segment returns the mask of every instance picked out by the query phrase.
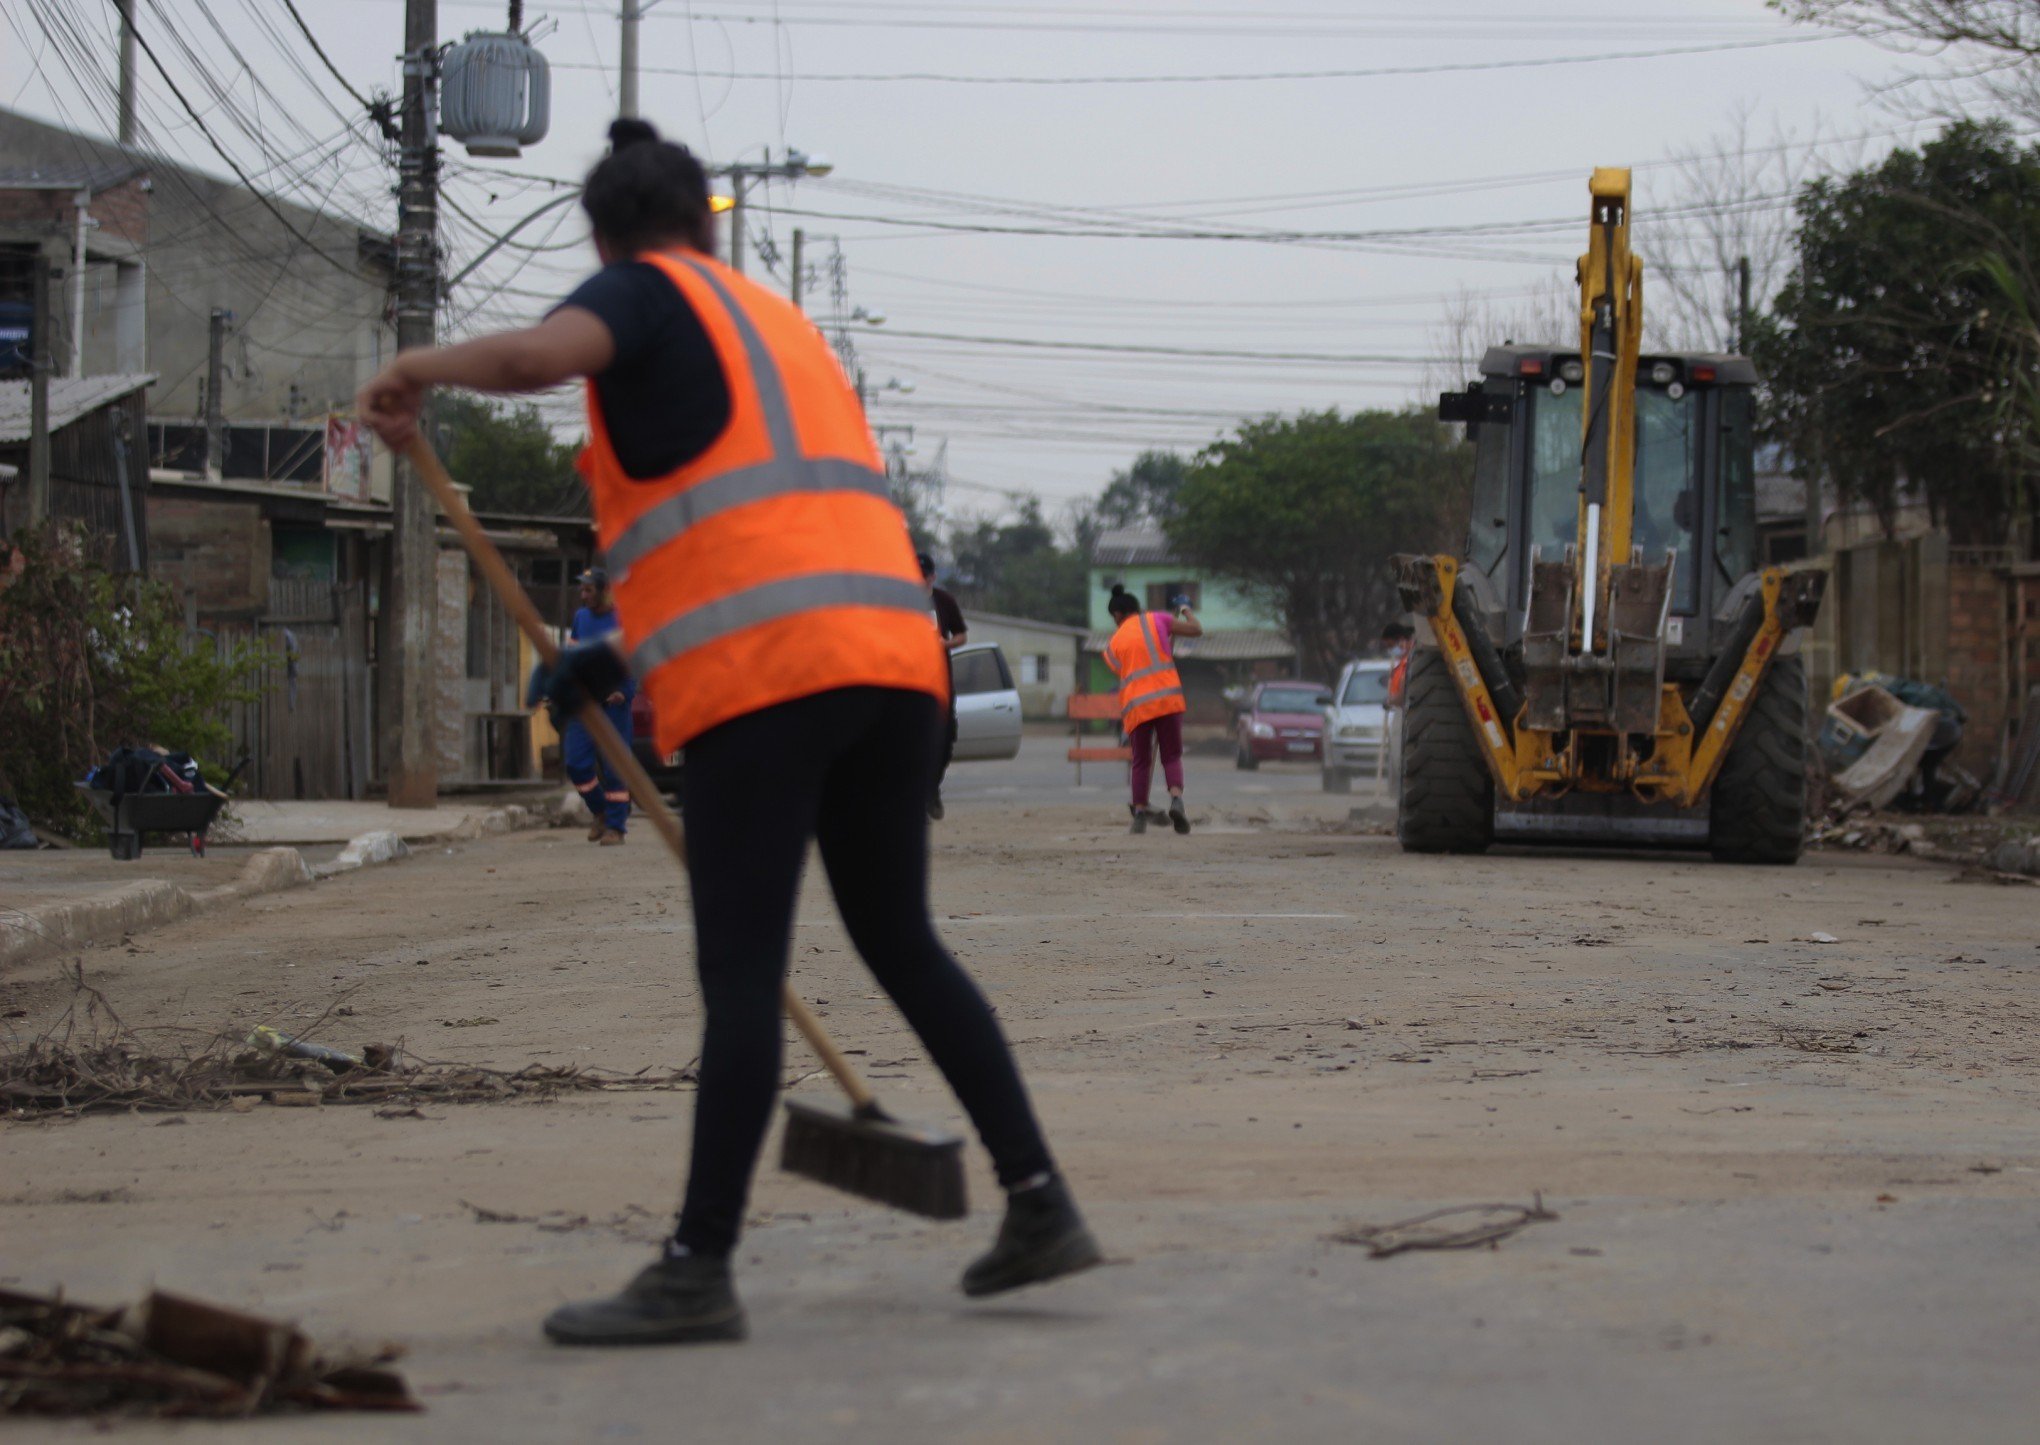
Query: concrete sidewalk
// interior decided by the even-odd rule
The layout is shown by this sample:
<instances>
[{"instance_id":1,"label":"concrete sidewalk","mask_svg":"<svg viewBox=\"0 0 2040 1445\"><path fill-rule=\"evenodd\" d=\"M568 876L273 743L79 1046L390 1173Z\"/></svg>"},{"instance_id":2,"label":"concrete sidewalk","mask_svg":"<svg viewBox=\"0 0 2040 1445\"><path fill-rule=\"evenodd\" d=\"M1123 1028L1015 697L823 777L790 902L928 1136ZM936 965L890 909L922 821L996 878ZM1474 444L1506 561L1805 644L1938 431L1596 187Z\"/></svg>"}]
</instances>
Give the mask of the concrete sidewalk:
<instances>
[{"instance_id":1,"label":"concrete sidewalk","mask_svg":"<svg viewBox=\"0 0 2040 1445\"><path fill-rule=\"evenodd\" d=\"M573 794L550 790L509 798L444 803L435 810L400 810L369 802L236 802L232 826L221 826L206 857L193 856L181 841L153 842L136 861L115 861L103 847L0 852L0 968L174 922L190 914L405 855L414 846L436 845L580 819L582 806Z\"/></svg>"},{"instance_id":2,"label":"concrete sidewalk","mask_svg":"<svg viewBox=\"0 0 2040 1445\"><path fill-rule=\"evenodd\" d=\"M389 831L412 845L442 840L474 837L495 829L488 826L490 816L512 806L546 810L556 805L565 789L564 785L496 795L442 800L434 809L398 809L377 801L291 801L235 800L228 824L219 829L219 840L261 846L339 845L370 832Z\"/></svg>"}]
</instances>

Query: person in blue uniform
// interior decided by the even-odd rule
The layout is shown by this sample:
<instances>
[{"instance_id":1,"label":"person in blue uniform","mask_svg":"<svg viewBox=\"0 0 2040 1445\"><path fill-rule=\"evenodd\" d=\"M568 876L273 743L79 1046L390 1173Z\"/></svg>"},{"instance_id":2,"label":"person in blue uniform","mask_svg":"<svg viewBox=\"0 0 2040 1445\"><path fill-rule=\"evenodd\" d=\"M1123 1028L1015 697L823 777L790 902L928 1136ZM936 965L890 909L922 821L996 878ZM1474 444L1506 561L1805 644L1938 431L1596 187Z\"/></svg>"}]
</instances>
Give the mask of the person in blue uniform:
<instances>
[{"instance_id":1,"label":"person in blue uniform","mask_svg":"<svg viewBox=\"0 0 2040 1445\"><path fill-rule=\"evenodd\" d=\"M620 845L625 841L631 804L628 789L598 752L591 736L578 720L568 720L563 735L562 761L573 786L579 791L592 816L588 839L606 847ZM600 638L618 630L620 623L611 600L606 572L600 567L589 567L579 579L579 606L570 625L570 639L577 643ZM636 683L627 679L604 699L604 711L627 748L632 741L631 703Z\"/></svg>"}]
</instances>

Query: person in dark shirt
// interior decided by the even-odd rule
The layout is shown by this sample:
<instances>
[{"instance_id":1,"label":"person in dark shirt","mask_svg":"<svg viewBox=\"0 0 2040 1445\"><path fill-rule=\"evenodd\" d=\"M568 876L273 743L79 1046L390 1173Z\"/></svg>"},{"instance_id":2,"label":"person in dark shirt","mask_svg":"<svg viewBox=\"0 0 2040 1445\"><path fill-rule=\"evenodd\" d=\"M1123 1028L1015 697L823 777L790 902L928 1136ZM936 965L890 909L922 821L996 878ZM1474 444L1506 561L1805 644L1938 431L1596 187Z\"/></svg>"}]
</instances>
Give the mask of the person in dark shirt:
<instances>
[{"instance_id":1,"label":"person in dark shirt","mask_svg":"<svg viewBox=\"0 0 2040 1445\"><path fill-rule=\"evenodd\" d=\"M796 691L823 671L794 658L786 679L743 678L751 709L689 734L685 812L696 962L705 1010L687 1197L662 1253L615 1296L560 1305L544 1329L561 1344L612 1345L742 1339L747 1327L730 1266L782 1068L781 994L803 859L817 843L850 936L976 1124L1007 1197L995 1243L964 1270L961 1287L974 1298L1058 1278L1104 1262L1043 1137L1016 1063L988 1004L937 935L928 911L925 788L940 723L941 669L907 565L906 523L860 477L858 486L792 492L770 506L780 523L807 529L847 569L889 582L883 616L842 616L856 604L803 606L834 668L857 634L891 648L881 681ZM579 378L592 379L591 422L604 428L590 461L598 512L624 513L616 489L642 483L655 500L676 500L698 464L712 480L736 477L741 467L713 465L728 433L753 406L789 428L797 412L836 432L852 423L853 394L819 334L800 334L782 302L716 263L706 177L698 159L637 119L610 127L611 150L582 190L603 271L538 325L442 347L407 348L360 390L357 412L393 450L412 443L431 387L528 394ZM563 707L612 694L624 669L623 650L603 640L567 650L551 694ZM746 363L745 337L718 330L725 317L732 328L767 319L772 336L753 339L771 374L802 367L795 394L771 398ZM753 593L771 585L794 552L768 543L742 561ZM641 559L654 595L693 596L692 580L655 552ZM694 316L682 270L725 299ZM782 458L811 480L815 461L795 441ZM665 254L665 292L651 286L653 266L626 259ZM843 535L840 519L853 514L872 523L870 536ZM688 522L731 538L728 514ZM652 663L700 679L680 655ZM846 465L883 485L878 468L847 457ZM854 450L877 459L867 432Z\"/></svg>"},{"instance_id":2,"label":"person in dark shirt","mask_svg":"<svg viewBox=\"0 0 2040 1445\"><path fill-rule=\"evenodd\" d=\"M615 358L593 381L613 448L627 475L640 481L661 479L702 455L730 423L731 407L729 387L716 352L699 318L680 292L650 261L619 260L609 263L574 290L554 313L575 307L596 317L615 341Z\"/></svg>"},{"instance_id":3,"label":"person in dark shirt","mask_svg":"<svg viewBox=\"0 0 2040 1445\"><path fill-rule=\"evenodd\" d=\"M967 626L962 610L952 593L934 584L935 564L929 553L919 553L917 559L924 579L929 583L933 614L937 630L947 648L953 653L967 642ZM953 756L957 733L956 704L952 686L943 747L932 793L928 803L928 812L931 819L940 820L946 815L941 795L941 786Z\"/></svg>"}]
</instances>

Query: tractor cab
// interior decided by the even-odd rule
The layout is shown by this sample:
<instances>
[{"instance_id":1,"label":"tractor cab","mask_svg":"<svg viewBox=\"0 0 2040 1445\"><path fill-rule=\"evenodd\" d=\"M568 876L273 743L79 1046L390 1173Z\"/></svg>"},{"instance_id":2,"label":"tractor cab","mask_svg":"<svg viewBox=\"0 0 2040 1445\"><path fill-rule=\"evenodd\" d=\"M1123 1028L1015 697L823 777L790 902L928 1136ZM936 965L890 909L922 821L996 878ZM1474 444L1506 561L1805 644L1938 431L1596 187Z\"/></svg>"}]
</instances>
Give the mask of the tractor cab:
<instances>
[{"instance_id":1,"label":"tractor cab","mask_svg":"<svg viewBox=\"0 0 2040 1445\"><path fill-rule=\"evenodd\" d=\"M1736 589L1753 585L1756 557L1754 498L1754 366L1741 356L1685 353L1644 356L1635 376L1632 547L1638 560L1671 563L1665 630L1667 676L1696 679L1720 651L1743 600ZM1474 591L1489 632L1505 654L1521 646L1528 610L1532 561L1562 561L1580 537L1583 369L1579 351L1510 344L1487 349L1478 381L1440 398L1440 418L1467 423L1476 458L1470 524L1459 578Z\"/></svg>"}]
</instances>

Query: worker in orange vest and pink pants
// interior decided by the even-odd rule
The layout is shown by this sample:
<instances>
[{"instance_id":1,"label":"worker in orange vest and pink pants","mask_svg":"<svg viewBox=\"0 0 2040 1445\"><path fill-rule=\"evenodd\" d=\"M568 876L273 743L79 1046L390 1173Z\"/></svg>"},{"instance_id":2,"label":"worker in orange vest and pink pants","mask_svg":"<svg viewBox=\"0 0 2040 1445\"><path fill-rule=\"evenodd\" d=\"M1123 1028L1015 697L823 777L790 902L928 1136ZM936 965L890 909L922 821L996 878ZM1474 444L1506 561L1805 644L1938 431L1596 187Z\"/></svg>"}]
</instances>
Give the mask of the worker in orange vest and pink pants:
<instances>
[{"instance_id":1,"label":"worker in orange vest and pink pants","mask_svg":"<svg viewBox=\"0 0 2040 1445\"><path fill-rule=\"evenodd\" d=\"M1104 659L1120 681L1121 724L1130 742L1131 832L1146 832L1154 755L1159 754L1169 798L1168 816L1178 835L1191 831L1183 799L1182 722L1188 706L1174 661L1173 640L1202 636L1203 628L1186 603L1174 614L1142 611L1136 598L1115 582L1107 607L1118 627L1104 650Z\"/></svg>"}]
</instances>

